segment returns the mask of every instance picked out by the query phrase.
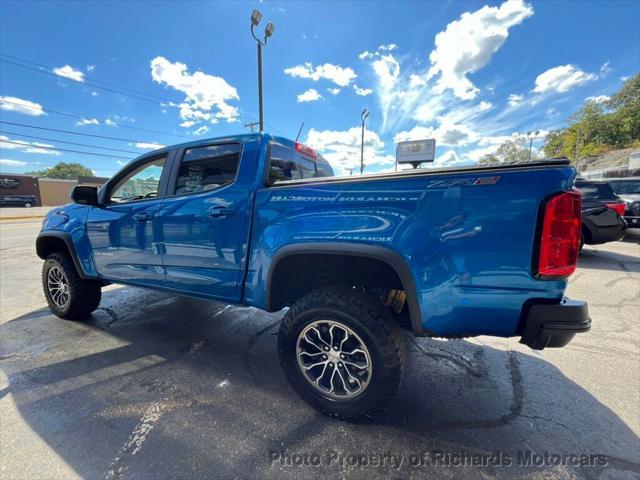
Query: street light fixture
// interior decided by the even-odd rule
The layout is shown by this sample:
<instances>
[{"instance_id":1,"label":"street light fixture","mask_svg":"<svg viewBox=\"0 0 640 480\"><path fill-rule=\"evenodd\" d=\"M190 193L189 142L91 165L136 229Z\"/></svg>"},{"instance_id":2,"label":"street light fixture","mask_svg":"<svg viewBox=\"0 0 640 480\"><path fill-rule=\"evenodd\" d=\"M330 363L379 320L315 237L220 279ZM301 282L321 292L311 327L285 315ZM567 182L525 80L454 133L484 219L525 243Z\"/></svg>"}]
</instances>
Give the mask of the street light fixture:
<instances>
[{"instance_id":1,"label":"street light fixture","mask_svg":"<svg viewBox=\"0 0 640 480\"><path fill-rule=\"evenodd\" d=\"M364 168L365 168L364 163L363 157L364 139L365 119L366 120L370 113L367 109L366 107L362 112L361 115L362 124L361 137L361 155L360 170L360 174L363 174Z\"/></svg>"},{"instance_id":2,"label":"street light fixture","mask_svg":"<svg viewBox=\"0 0 640 480\"><path fill-rule=\"evenodd\" d=\"M537 138L537 137L540 132L539 130L538 130L534 132L530 131L527 132L527 138L531 139L530 140L529 155L529 160L531 160L532 150L532 145L533 139Z\"/></svg>"},{"instance_id":3,"label":"street light fixture","mask_svg":"<svg viewBox=\"0 0 640 480\"><path fill-rule=\"evenodd\" d=\"M258 64L258 82L259 104L259 125L260 131L264 131L263 99L262 76L262 47L266 46L268 38L272 36L275 30L275 26L269 21L266 27L263 40L260 40L255 34L254 29L260 22L262 18L260 10L254 9L251 16L251 31L253 38L257 41Z\"/></svg>"}]
</instances>

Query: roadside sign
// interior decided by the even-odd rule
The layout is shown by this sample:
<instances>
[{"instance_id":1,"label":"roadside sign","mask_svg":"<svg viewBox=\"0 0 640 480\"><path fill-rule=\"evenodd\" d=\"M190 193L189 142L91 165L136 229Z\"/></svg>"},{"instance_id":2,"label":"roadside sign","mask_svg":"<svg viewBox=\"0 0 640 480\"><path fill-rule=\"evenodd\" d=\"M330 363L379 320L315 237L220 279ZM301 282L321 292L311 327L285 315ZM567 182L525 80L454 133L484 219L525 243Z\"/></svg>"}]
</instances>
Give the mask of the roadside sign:
<instances>
[{"instance_id":1,"label":"roadside sign","mask_svg":"<svg viewBox=\"0 0 640 480\"><path fill-rule=\"evenodd\" d=\"M433 162L435 157L435 139L426 139L420 140L399 142L397 145L396 154L396 160L398 164L404 164L408 163L416 167L423 162Z\"/></svg>"}]
</instances>

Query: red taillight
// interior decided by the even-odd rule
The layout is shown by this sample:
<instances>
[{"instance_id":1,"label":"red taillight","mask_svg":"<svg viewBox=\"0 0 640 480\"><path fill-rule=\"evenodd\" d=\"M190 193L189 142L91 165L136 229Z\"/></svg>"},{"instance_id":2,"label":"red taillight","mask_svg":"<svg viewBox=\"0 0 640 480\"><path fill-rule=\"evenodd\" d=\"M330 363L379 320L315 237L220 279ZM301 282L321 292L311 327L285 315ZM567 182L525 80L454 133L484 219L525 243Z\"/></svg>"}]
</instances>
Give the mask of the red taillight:
<instances>
[{"instance_id":1,"label":"red taillight","mask_svg":"<svg viewBox=\"0 0 640 480\"><path fill-rule=\"evenodd\" d=\"M306 155L315 159L317 159L317 152L312 148L302 144L296 141L295 146L295 150L302 154Z\"/></svg>"},{"instance_id":2,"label":"red taillight","mask_svg":"<svg viewBox=\"0 0 640 480\"><path fill-rule=\"evenodd\" d=\"M620 216L624 216L625 211L626 207L626 204L618 202L614 202L616 203L605 203L605 206L616 211Z\"/></svg>"},{"instance_id":3,"label":"red taillight","mask_svg":"<svg viewBox=\"0 0 640 480\"><path fill-rule=\"evenodd\" d=\"M542 278L560 278L569 276L575 271L580 243L581 215L581 193L575 189L571 191L562 193L550 199L545 205L540 242L537 271L538 276Z\"/></svg>"}]
</instances>

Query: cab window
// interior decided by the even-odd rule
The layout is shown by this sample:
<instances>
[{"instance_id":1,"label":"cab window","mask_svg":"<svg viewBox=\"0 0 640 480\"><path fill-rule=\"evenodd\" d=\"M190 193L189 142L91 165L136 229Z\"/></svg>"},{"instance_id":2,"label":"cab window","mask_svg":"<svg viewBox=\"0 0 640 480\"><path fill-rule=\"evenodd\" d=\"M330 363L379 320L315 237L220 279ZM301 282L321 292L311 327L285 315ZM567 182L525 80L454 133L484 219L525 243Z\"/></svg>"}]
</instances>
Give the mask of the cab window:
<instances>
[{"instance_id":1,"label":"cab window","mask_svg":"<svg viewBox=\"0 0 640 480\"><path fill-rule=\"evenodd\" d=\"M127 174L117 182L111 191L110 201L116 203L121 203L152 198L157 198L162 172L166 162L166 157L161 157L152 160L139 166Z\"/></svg>"},{"instance_id":2,"label":"cab window","mask_svg":"<svg viewBox=\"0 0 640 480\"><path fill-rule=\"evenodd\" d=\"M315 163L301 154L297 152L292 148L276 143L272 143L269 165L269 183L272 184L281 181L313 178L317 176Z\"/></svg>"},{"instance_id":3,"label":"cab window","mask_svg":"<svg viewBox=\"0 0 640 480\"><path fill-rule=\"evenodd\" d=\"M175 195L180 195L213 190L233 182L236 176L239 163L241 148L239 144L221 144L187 149L181 163L175 187Z\"/></svg>"}]
</instances>

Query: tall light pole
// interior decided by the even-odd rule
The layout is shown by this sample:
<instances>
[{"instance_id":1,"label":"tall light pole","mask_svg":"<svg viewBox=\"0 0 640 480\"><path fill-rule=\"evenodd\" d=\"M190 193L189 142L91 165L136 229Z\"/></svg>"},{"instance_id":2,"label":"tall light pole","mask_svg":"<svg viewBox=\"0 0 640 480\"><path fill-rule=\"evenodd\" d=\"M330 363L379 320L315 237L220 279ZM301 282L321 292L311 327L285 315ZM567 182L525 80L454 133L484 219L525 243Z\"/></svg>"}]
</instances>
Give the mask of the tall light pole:
<instances>
[{"instance_id":1,"label":"tall light pole","mask_svg":"<svg viewBox=\"0 0 640 480\"><path fill-rule=\"evenodd\" d=\"M264 39L260 40L255 34L254 29L261 21L262 15L260 11L256 9L254 9L251 16L251 32L253 37L257 43L258 67L258 82L259 104L259 125L260 131L264 131L263 99L262 76L262 47L266 45L268 40L272 35L275 29L274 25L269 21L266 27L264 34Z\"/></svg>"},{"instance_id":2,"label":"tall light pole","mask_svg":"<svg viewBox=\"0 0 640 480\"><path fill-rule=\"evenodd\" d=\"M365 167L364 164L363 153L364 143L365 121L369 115L370 113L366 108L362 111L361 116L362 123L361 138L361 155L360 170L360 174L364 174L363 173Z\"/></svg>"},{"instance_id":3,"label":"tall light pole","mask_svg":"<svg viewBox=\"0 0 640 480\"><path fill-rule=\"evenodd\" d=\"M529 160L531 160L532 150L532 145L533 139L537 138L537 136L540 132L539 130L534 132L530 131L527 132L527 136L530 140L529 155Z\"/></svg>"}]
</instances>

